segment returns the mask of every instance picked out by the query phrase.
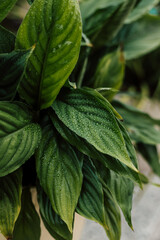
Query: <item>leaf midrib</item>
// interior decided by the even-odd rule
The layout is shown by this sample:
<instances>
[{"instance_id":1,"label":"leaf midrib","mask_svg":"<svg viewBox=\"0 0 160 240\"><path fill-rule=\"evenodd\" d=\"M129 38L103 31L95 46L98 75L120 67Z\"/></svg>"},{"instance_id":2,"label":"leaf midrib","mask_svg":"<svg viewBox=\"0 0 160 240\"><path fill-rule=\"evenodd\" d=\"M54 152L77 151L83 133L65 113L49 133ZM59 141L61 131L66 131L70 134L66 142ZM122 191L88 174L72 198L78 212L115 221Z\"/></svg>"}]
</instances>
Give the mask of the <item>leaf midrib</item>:
<instances>
[{"instance_id":1,"label":"leaf midrib","mask_svg":"<svg viewBox=\"0 0 160 240\"><path fill-rule=\"evenodd\" d=\"M40 80L39 87L38 102L38 109L41 109L41 99L42 93L41 95L43 87L43 83L45 72L46 67L48 58L49 49L50 47L51 37L52 33L51 35L52 29L50 25L50 28L48 32L49 32L48 36L49 36L48 38L46 50L44 56L43 66L40 74Z\"/></svg>"}]
</instances>

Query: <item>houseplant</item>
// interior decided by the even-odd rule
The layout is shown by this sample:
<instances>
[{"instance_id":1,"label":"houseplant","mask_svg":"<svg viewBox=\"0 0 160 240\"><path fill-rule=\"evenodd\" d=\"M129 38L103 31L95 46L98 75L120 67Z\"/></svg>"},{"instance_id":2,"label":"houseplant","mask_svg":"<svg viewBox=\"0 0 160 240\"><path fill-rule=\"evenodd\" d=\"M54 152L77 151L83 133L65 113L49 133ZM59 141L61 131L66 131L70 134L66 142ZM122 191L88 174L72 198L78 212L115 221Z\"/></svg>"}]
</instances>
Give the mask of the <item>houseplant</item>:
<instances>
[{"instance_id":1,"label":"houseplant","mask_svg":"<svg viewBox=\"0 0 160 240\"><path fill-rule=\"evenodd\" d=\"M121 232L120 207L129 226L133 229L131 218L132 198L134 185L138 184L142 189L142 184L149 180L139 172L135 149L131 140L138 146L148 160L148 145L157 155L156 144L160 142L160 133L156 127L160 125L160 121L154 119L134 107L113 99L123 85L125 79L125 69L133 68L133 60L141 57L158 48L160 43L159 37L160 33L159 27L160 19L158 15L158 1L115 0L109 1L82 0L79 7L78 1L70 0L35 0L27 2L32 5L15 35L0 25L0 126L0 230L7 240L31 239L38 240L40 236L40 219L32 203L29 188L35 186L37 190L41 217L47 229L56 240L68 240L72 239L74 216L75 212L97 222L103 226L109 239L114 240L120 239ZM0 22L4 19L17 0L6 0L0 2ZM152 168L158 175L159 159L149 161ZM156 16L147 13L156 6ZM146 32L146 27L151 30Z\"/></svg>"}]
</instances>

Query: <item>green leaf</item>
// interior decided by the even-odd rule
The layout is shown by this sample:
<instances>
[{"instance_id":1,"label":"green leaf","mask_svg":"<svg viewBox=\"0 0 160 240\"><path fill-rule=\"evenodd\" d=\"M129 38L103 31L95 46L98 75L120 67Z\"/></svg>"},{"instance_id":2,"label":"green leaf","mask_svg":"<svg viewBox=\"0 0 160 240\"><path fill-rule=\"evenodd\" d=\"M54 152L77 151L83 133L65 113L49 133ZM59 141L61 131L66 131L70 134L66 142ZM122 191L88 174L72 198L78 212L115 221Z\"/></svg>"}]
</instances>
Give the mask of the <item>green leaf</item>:
<instances>
[{"instance_id":1,"label":"green leaf","mask_svg":"<svg viewBox=\"0 0 160 240\"><path fill-rule=\"evenodd\" d=\"M7 239L11 239L12 238L14 226L19 214L21 205L21 201L22 183L22 173L21 169L20 169L15 172L4 177L0 177L0 231Z\"/></svg>"},{"instance_id":2,"label":"green leaf","mask_svg":"<svg viewBox=\"0 0 160 240\"><path fill-rule=\"evenodd\" d=\"M65 89L59 96L52 106L56 113L58 117L65 125L79 136L87 140L91 144L99 151L105 154L107 154L119 160L126 165L136 171L128 155L123 137L117 123L114 115L110 106L109 102L101 100L101 99L88 91L83 89Z\"/></svg>"},{"instance_id":3,"label":"green leaf","mask_svg":"<svg viewBox=\"0 0 160 240\"><path fill-rule=\"evenodd\" d=\"M32 202L30 190L28 188L24 188L22 194L22 205L20 213L15 225L15 227L13 235L13 240L27 240L31 239L38 240L40 239L41 230L40 229L40 219L38 214L36 211L34 206Z\"/></svg>"},{"instance_id":4,"label":"green leaf","mask_svg":"<svg viewBox=\"0 0 160 240\"><path fill-rule=\"evenodd\" d=\"M113 88L119 90L123 82L124 75L125 71L125 62L123 57L123 53L118 49L119 50L110 53L104 56L100 61L98 65L95 73L93 77L94 84L94 88L102 88L106 87L109 88Z\"/></svg>"},{"instance_id":5,"label":"green leaf","mask_svg":"<svg viewBox=\"0 0 160 240\"><path fill-rule=\"evenodd\" d=\"M6 29L0 25L0 53L7 53L11 52L14 48L15 42L15 35L11 32Z\"/></svg>"},{"instance_id":6,"label":"green leaf","mask_svg":"<svg viewBox=\"0 0 160 240\"><path fill-rule=\"evenodd\" d=\"M83 160L83 156L78 158L73 148L67 143L62 139L55 135L55 130L51 122L46 119L43 124L42 140L36 154L36 164L37 172L41 185L48 196L51 202L52 206L54 210L61 218L67 225L70 231L72 232L72 228L73 216L78 200L80 193L82 185L82 174L81 165Z\"/></svg>"},{"instance_id":7,"label":"green leaf","mask_svg":"<svg viewBox=\"0 0 160 240\"><path fill-rule=\"evenodd\" d=\"M101 168L100 165L97 170L98 170L99 173L102 180L103 187L111 192L113 198L117 203L120 207L129 226L133 229L131 218L132 202L132 201L134 186L133 182L127 178L121 176L110 170L104 169L102 165L101 164Z\"/></svg>"},{"instance_id":8,"label":"green leaf","mask_svg":"<svg viewBox=\"0 0 160 240\"><path fill-rule=\"evenodd\" d=\"M0 154L1 152L0 159L0 176L6 175L16 170L26 161L32 156L35 150L39 143L41 136L41 132L40 128L38 124L33 123L33 114L25 104L18 102L9 103L11 102L0 102Z\"/></svg>"},{"instance_id":9,"label":"green leaf","mask_svg":"<svg viewBox=\"0 0 160 240\"><path fill-rule=\"evenodd\" d=\"M91 161L88 157L85 157L85 159L83 165L83 182L81 194L78 203L76 210L79 214L89 219L97 222L103 226L106 226L105 222L104 209L104 203L102 186L98 178L95 167Z\"/></svg>"},{"instance_id":10,"label":"green leaf","mask_svg":"<svg viewBox=\"0 0 160 240\"><path fill-rule=\"evenodd\" d=\"M121 45L122 43L124 47L124 55L126 60L130 60L133 59L138 58L154 50L160 46L160 27L159 29L160 23L160 17L158 16L145 15L145 16L140 19L132 24L126 26L127 29L125 34L122 33L124 37L121 41Z\"/></svg>"},{"instance_id":11,"label":"green leaf","mask_svg":"<svg viewBox=\"0 0 160 240\"><path fill-rule=\"evenodd\" d=\"M118 92L119 91L113 88L96 88L96 92L97 91L110 102L110 100L111 102L113 98Z\"/></svg>"},{"instance_id":12,"label":"green leaf","mask_svg":"<svg viewBox=\"0 0 160 240\"><path fill-rule=\"evenodd\" d=\"M72 240L72 235L68 229L67 225L61 220L60 216L55 213L53 209L50 201L47 196L42 189L38 191L38 198L40 210L40 213L45 226L51 235L57 240Z\"/></svg>"},{"instance_id":13,"label":"green leaf","mask_svg":"<svg viewBox=\"0 0 160 240\"><path fill-rule=\"evenodd\" d=\"M110 192L105 188L104 191L104 200L105 216L105 220L108 227L108 229L105 229L107 235L110 240L120 240L121 234L121 217L119 209L112 196Z\"/></svg>"},{"instance_id":14,"label":"green leaf","mask_svg":"<svg viewBox=\"0 0 160 240\"><path fill-rule=\"evenodd\" d=\"M103 27L91 38L91 40L96 47L101 47L114 38L118 32L119 32L123 25L125 20L130 12L133 8L136 2L136 0L127 0L122 4L120 5L108 19L105 23L104 21Z\"/></svg>"},{"instance_id":15,"label":"green leaf","mask_svg":"<svg viewBox=\"0 0 160 240\"><path fill-rule=\"evenodd\" d=\"M160 143L160 130L157 129L156 126L160 126L160 120L157 120L152 118L147 114L139 110L134 107L123 103L119 101L114 101L113 104L117 111L122 115L124 120L124 124L126 125L127 129L129 132L132 139L137 142L142 142L148 144L156 144Z\"/></svg>"},{"instance_id":16,"label":"green leaf","mask_svg":"<svg viewBox=\"0 0 160 240\"><path fill-rule=\"evenodd\" d=\"M9 11L10 11L17 1L18 0L1 0L0 3L0 22L2 22L2 21L7 15Z\"/></svg>"},{"instance_id":17,"label":"green leaf","mask_svg":"<svg viewBox=\"0 0 160 240\"><path fill-rule=\"evenodd\" d=\"M160 162L158 152L156 146L142 143L138 143L137 146L138 146L138 150L142 155L148 163L152 169L154 173L158 175L159 177L160 175Z\"/></svg>"},{"instance_id":18,"label":"green leaf","mask_svg":"<svg viewBox=\"0 0 160 240\"><path fill-rule=\"evenodd\" d=\"M92 0L83 0L85 1L80 1L80 7L82 15L83 25L83 30L86 34L86 35L90 37L94 34L100 31L109 18L113 15L119 6L123 4L125 0L115 0L111 1L107 0L98 0L100 1Z\"/></svg>"},{"instance_id":19,"label":"green leaf","mask_svg":"<svg viewBox=\"0 0 160 240\"><path fill-rule=\"evenodd\" d=\"M127 166L116 159L109 156L98 151L90 144L84 139L75 134L75 133L68 128L60 121L52 109L51 111L51 108L49 112L52 122L57 130L64 139L72 145L76 147L79 151L93 159L97 160L97 165L99 161L103 163L104 166L110 169L123 176L125 176L131 179L135 182L139 184L141 184L140 182L138 173L137 173ZM127 143L128 153L134 164L136 160L135 151L131 150L128 149L130 148Z\"/></svg>"},{"instance_id":20,"label":"green leaf","mask_svg":"<svg viewBox=\"0 0 160 240\"><path fill-rule=\"evenodd\" d=\"M35 49L28 63L25 76L20 86L19 93L26 101L35 107L41 109L49 107L55 99L61 88L65 83L74 68L78 58L81 40L81 20L78 1L68 0L35 0L18 31L16 41L16 49L26 49L31 48L35 43Z\"/></svg>"},{"instance_id":21,"label":"green leaf","mask_svg":"<svg viewBox=\"0 0 160 240\"><path fill-rule=\"evenodd\" d=\"M23 73L25 69L28 58L30 55L31 51L29 50L27 51L14 51L10 53L6 54L0 54L0 77L1 75L0 82L0 100L11 100L15 97L17 89L21 80Z\"/></svg>"},{"instance_id":22,"label":"green leaf","mask_svg":"<svg viewBox=\"0 0 160 240\"><path fill-rule=\"evenodd\" d=\"M159 3L159 0L141 0L132 11L129 15L125 22L127 24L129 24L137 20L142 17L142 16L150 11L155 5Z\"/></svg>"},{"instance_id":23,"label":"green leaf","mask_svg":"<svg viewBox=\"0 0 160 240\"><path fill-rule=\"evenodd\" d=\"M82 17L83 19L87 19L88 17L92 15L99 10L105 10L103 9L108 8L112 6L117 6L122 3L126 1L124 0L111 0L113 1L107 0L98 0L100 1L92 0L83 0L81 1L80 2L80 6Z\"/></svg>"}]
</instances>

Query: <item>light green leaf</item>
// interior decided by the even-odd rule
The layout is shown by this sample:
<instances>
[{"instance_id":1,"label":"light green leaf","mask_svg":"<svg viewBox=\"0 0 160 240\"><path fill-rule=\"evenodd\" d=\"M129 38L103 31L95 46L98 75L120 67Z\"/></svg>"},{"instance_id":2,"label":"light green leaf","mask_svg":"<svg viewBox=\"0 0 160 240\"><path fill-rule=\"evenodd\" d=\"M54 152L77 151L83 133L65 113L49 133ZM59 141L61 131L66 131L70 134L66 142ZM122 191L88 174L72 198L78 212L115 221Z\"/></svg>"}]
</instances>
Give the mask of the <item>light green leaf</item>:
<instances>
[{"instance_id":1,"label":"light green leaf","mask_svg":"<svg viewBox=\"0 0 160 240\"><path fill-rule=\"evenodd\" d=\"M101 99L88 91L83 89L65 89L59 96L52 106L56 113L58 117L65 125L79 136L87 140L91 144L99 151L105 154L107 154L119 160L126 165L136 171L137 171L133 165L128 155L127 151L123 137L119 128L115 117L110 106L109 102L101 100Z\"/></svg>"},{"instance_id":2,"label":"light green leaf","mask_svg":"<svg viewBox=\"0 0 160 240\"><path fill-rule=\"evenodd\" d=\"M52 206L54 210L61 218L67 225L70 231L72 232L72 228L73 216L78 200L80 193L82 185L82 178L81 161L83 161L83 156L80 158L78 158L73 148L67 143L62 139L55 135L55 130L52 124L46 119L42 126L43 129L42 140L36 154L36 164L37 172L41 185L48 196L51 202Z\"/></svg>"},{"instance_id":3,"label":"light green leaf","mask_svg":"<svg viewBox=\"0 0 160 240\"><path fill-rule=\"evenodd\" d=\"M160 23L160 16L155 16L147 15L130 25L126 26L128 30L127 30L121 43L124 47L124 55L126 60L129 60L137 58L142 56L152 51L160 46L160 27L159 29Z\"/></svg>"},{"instance_id":4,"label":"light green leaf","mask_svg":"<svg viewBox=\"0 0 160 240\"><path fill-rule=\"evenodd\" d=\"M40 238L41 231L40 228L40 219L38 214L36 211L31 198L31 194L28 188L24 188L22 194L22 205L20 213L18 218L15 224L15 227L13 235L13 240L30 240L34 239L35 240L39 240Z\"/></svg>"},{"instance_id":5,"label":"light green leaf","mask_svg":"<svg viewBox=\"0 0 160 240\"><path fill-rule=\"evenodd\" d=\"M39 143L41 136L41 132L40 128L38 124L33 123L33 114L30 110L25 104L18 102L0 102L0 154L1 152L0 159L0 176L4 176L16 170L26 161L32 156L35 150Z\"/></svg>"},{"instance_id":6,"label":"light green leaf","mask_svg":"<svg viewBox=\"0 0 160 240\"><path fill-rule=\"evenodd\" d=\"M133 229L131 218L132 202L132 201L134 186L133 182L127 178L121 176L110 170L104 169L102 165L101 164L101 168L100 165L97 170L98 170L99 173L102 180L103 187L111 192L113 198L117 203L120 207L129 226Z\"/></svg>"},{"instance_id":7,"label":"light green leaf","mask_svg":"<svg viewBox=\"0 0 160 240\"><path fill-rule=\"evenodd\" d=\"M85 157L85 159L83 163L83 184L81 193L76 210L79 214L89 219L97 222L103 226L106 226L105 222L104 209L104 203L102 186L98 178L95 167L91 161L88 157Z\"/></svg>"},{"instance_id":8,"label":"light green leaf","mask_svg":"<svg viewBox=\"0 0 160 240\"><path fill-rule=\"evenodd\" d=\"M132 11L129 15L125 22L127 24L129 24L137 20L145 14L149 12L155 5L159 3L159 0L141 0Z\"/></svg>"},{"instance_id":9,"label":"light green leaf","mask_svg":"<svg viewBox=\"0 0 160 240\"><path fill-rule=\"evenodd\" d=\"M89 144L86 140L82 138L77 135L63 124L58 118L54 112L51 108L49 112L52 122L57 130L64 139L72 145L76 147L79 151L93 159L97 160L97 164L99 164L99 161L106 167L110 169L123 176L127 177L131 179L135 182L139 184L141 184L140 182L138 173L137 173L118 160L114 158L100 152L96 150L93 145ZM133 163L135 163L136 160L135 151L131 149L130 151L130 145L128 146L127 142L126 145L128 149L128 153Z\"/></svg>"},{"instance_id":10,"label":"light green leaf","mask_svg":"<svg viewBox=\"0 0 160 240\"><path fill-rule=\"evenodd\" d=\"M7 15L9 11L10 11L17 1L18 0L1 0L0 3L0 22L2 22L2 21Z\"/></svg>"},{"instance_id":11,"label":"light green leaf","mask_svg":"<svg viewBox=\"0 0 160 240\"><path fill-rule=\"evenodd\" d=\"M110 192L105 187L104 192L104 200L105 216L105 220L108 227L108 229L105 229L107 235L110 240L120 240L121 234L121 217L119 209L112 196Z\"/></svg>"},{"instance_id":12,"label":"light green leaf","mask_svg":"<svg viewBox=\"0 0 160 240\"><path fill-rule=\"evenodd\" d=\"M39 188L38 194L38 198L40 210L41 216L45 226L51 235L57 240L72 240L72 235L68 229L67 225L61 220L60 216L55 213L53 209L50 201L47 196L42 189L40 190Z\"/></svg>"},{"instance_id":13,"label":"light green leaf","mask_svg":"<svg viewBox=\"0 0 160 240\"><path fill-rule=\"evenodd\" d=\"M137 142L142 142L148 144L156 144L160 143L160 130L155 126L160 126L160 120L158 120L151 118L148 114L141 111L132 106L125 104L119 101L114 101L113 104L114 106L117 110L123 117L125 126L127 127L127 129L129 132L132 139Z\"/></svg>"},{"instance_id":14,"label":"light green leaf","mask_svg":"<svg viewBox=\"0 0 160 240\"><path fill-rule=\"evenodd\" d=\"M65 83L72 71L77 61L79 53L81 40L81 20L78 1L68 0L35 0L18 31L16 41L16 49L27 49L31 47L35 44L35 49L28 63L25 76L20 86L19 94L29 103L39 109L47 108L52 104L61 88Z\"/></svg>"},{"instance_id":15,"label":"light green leaf","mask_svg":"<svg viewBox=\"0 0 160 240\"><path fill-rule=\"evenodd\" d=\"M0 53L7 53L11 52L14 48L15 42L15 35L11 32L6 29L0 25Z\"/></svg>"},{"instance_id":16,"label":"light green leaf","mask_svg":"<svg viewBox=\"0 0 160 240\"><path fill-rule=\"evenodd\" d=\"M17 89L22 78L23 73L25 69L28 58L30 55L31 51L29 50L27 51L14 51L10 53L6 54L0 54L0 77L1 75L0 82L0 100L11 100L15 97L17 90Z\"/></svg>"},{"instance_id":17,"label":"light green leaf","mask_svg":"<svg viewBox=\"0 0 160 240\"><path fill-rule=\"evenodd\" d=\"M102 87L113 88L119 90L123 82L124 75L125 71L125 63L123 55L123 53L118 49L119 50L110 53L104 56L100 61L98 65L95 73L93 77L94 84L94 88L104 88Z\"/></svg>"},{"instance_id":18,"label":"light green leaf","mask_svg":"<svg viewBox=\"0 0 160 240\"><path fill-rule=\"evenodd\" d=\"M22 173L21 169L20 169L15 172L4 177L0 177L0 231L7 239L11 239L12 238L14 226L19 214L21 205L21 201L22 183Z\"/></svg>"},{"instance_id":19,"label":"light green leaf","mask_svg":"<svg viewBox=\"0 0 160 240\"><path fill-rule=\"evenodd\" d=\"M160 175L160 162L158 153L157 148L156 146L142 143L138 143L137 146L138 146L138 150L142 155L148 163L152 169L154 173L158 175L159 177Z\"/></svg>"}]
</instances>

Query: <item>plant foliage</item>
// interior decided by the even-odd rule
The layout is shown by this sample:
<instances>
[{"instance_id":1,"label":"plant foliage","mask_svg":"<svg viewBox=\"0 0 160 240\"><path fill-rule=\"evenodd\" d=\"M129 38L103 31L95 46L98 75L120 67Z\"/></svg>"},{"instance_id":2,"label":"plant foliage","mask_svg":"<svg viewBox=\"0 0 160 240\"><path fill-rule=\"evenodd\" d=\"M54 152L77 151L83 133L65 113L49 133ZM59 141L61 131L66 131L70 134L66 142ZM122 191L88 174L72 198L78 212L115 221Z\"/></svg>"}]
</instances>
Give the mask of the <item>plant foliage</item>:
<instances>
[{"instance_id":1,"label":"plant foliage","mask_svg":"<svg viewBox=\"0 0 160 240\"><path fill-rule=\"evenodd\" d=\"M147 114L134 107L124 103L118 93L121 89L128 90L129 80L135 75L139 77L140 67L147 64L145 60L149 55L156 59L160 44L160 21L158 0L142 0L138 1L122 0L28 0L28 12L19 27L18 31L14 33L6 28L4 20L11 9L16 4L16 0L1 0L0 5L0 146L0 230L7 240L11 239L16 240L40 239L40 216L48 232L57 240L71 240L73 236L75 213L101 224L110 240L121 240L121 223L120 208L123 213L127 223L133 229L131 216L133 192L135 183L142 187L141 179L148 179L139 172L135 148L142 154L155 173L160 177L160 167L156 145L160 143L160 120L154 119ZM39 216L32 201L30 187L36 187L40 212ZM155 92L160 91L157 86ZM156 12L155 16L149 13Z\"/></svg>"}]
</instances>

